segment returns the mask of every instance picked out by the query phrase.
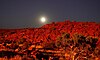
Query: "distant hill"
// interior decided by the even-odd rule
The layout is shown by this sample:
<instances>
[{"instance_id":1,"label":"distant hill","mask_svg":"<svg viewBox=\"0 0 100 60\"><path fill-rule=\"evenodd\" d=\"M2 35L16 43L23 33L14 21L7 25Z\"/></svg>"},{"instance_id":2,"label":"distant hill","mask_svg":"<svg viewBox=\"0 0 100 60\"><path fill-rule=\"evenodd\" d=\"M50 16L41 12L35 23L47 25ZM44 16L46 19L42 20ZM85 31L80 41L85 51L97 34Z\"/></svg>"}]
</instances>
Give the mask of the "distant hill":
<instances>
[{"instance_id":1,"label":"distant hill","mask_svg":"<svg viewBox=\"0 0 100 60\"><path fill-rule=\"evenodd\" d=\"M81 22L71 21L73 22L69 21L64 21L62 22L53 22L49 24L47 24L41 27L37 28L28 28L24 29L26 28L22 29L0 29L0 34L3 33L5 34L3 35L7 35L6 39L17 39L15 38L17 35L17 38L21 38L22 34L23 36L23 33L26 38L28 37L32 39L37 41L40 40L47 40L48 38L48 37L52 40L56 40L57 36L61 35L63 32L69 33L71 37L74 33L76 33L81 34L85 36L97 37L100 41L100 24L95 22Z\"/></svg>"}]
</instances>

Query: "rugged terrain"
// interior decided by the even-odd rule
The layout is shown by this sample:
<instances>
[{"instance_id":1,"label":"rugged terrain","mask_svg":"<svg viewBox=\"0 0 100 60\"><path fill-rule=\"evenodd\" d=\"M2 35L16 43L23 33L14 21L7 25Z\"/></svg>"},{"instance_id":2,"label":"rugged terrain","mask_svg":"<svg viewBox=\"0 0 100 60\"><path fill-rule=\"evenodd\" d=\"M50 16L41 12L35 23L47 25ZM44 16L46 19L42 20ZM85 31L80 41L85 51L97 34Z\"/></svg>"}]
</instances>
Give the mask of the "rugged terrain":
<instances>
[{"instance_id":1,"label":"rugged terrain","mask_svg":"<svg viewBox=\"0 0 100 60\"><path fill-rule=\"evenodd\" d=\"M69 21L65 21L63 22L52 22L51 24L47 24L39 28L32 28L16 29L0 29L0 54L1 60L5 59L6 60L34 60L38 59L40 60L44 59L49 60L47 59L56 60L99 60L100 58L100 23L92 22L83 22Z\"/></svg>"}]
</instances>

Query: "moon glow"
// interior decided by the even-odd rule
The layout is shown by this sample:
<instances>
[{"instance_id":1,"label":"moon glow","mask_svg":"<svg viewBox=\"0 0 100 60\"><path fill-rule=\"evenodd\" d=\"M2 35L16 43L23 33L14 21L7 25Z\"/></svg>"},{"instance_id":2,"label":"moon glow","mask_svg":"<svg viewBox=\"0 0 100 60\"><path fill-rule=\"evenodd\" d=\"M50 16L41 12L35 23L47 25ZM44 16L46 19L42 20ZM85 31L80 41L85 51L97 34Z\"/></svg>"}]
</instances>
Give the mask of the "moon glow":
<instances>
[{"instance_id":1,"label":"moon glow","mask_svg":"<svg viewBox=\"0 0 100 60\"><path fill-rule=\"evenodd\" d=\"M46 22L46 18L45 17L41 17L41 19L40 19L42 23L45 23Z\"/></svg>"}]
</instances>

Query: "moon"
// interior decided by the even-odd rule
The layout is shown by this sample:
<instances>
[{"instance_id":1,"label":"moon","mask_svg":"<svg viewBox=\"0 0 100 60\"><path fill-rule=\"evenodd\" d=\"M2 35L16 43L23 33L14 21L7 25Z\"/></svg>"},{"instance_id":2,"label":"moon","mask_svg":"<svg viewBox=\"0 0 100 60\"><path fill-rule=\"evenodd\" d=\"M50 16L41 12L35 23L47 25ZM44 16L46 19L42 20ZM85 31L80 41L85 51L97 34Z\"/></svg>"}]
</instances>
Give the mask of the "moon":
<instances>
[{"instance_id":1,"label":"moon","mask_svg":"<svg viewBox=\"0 0 100 60\"><path fill-rule=\"evenodd\" d=\"M40 19L42 23L45 23L46 22L46 18L45 17L41 17Z\"/></svg>"}]
</instances>

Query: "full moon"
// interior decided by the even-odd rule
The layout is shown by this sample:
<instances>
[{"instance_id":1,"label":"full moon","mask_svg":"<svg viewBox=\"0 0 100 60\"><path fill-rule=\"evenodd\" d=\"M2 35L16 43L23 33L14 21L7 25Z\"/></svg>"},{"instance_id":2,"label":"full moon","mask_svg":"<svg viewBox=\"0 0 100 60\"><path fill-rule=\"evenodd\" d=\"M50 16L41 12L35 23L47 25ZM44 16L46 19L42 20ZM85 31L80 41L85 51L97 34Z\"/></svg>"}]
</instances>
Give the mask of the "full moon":
<instances>
[{"instance_id":1,"label":"full moon","mask_svg":"<svg viewBox=\"0 0 100 60\"><path fill-rule=\"evenodd\" d=\"M45 23L46 22L46 18L45 17L41 17L41 19L40 19L42 23Z\"/></svg>"}]
</instances>

